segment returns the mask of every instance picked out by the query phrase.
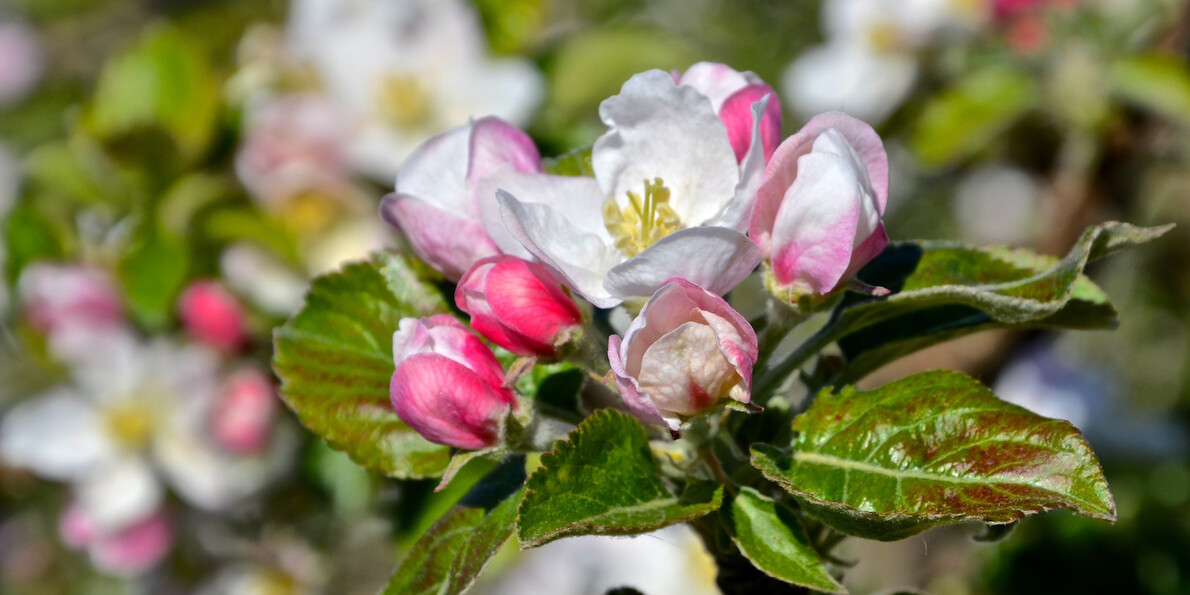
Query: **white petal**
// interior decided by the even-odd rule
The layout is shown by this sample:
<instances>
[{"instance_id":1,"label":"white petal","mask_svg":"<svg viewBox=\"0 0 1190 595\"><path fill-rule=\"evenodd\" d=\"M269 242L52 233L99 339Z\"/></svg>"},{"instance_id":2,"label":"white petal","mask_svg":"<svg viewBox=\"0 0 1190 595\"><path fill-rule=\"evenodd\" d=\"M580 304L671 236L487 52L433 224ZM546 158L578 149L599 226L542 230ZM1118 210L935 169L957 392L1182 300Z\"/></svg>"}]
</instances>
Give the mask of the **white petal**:
<instances>
[{"instance_id":1,"label":"white petal","mask_svg":"<svg viewBox=\"0 0 1190 595\"><path fill-rule=\"evenodd\" d=\"M190 504L205 510L221 510L258 491L269 482L275 479L289 467L297 442L297 437L292 428L286 425L279 425L274 429L275 435L267 451L261 456L236 456L220 449L201 428L159 435L153 451L160 468L179 495Z\"/></svg>"},{"instance_id":2,"label":"white petal","mask_svg":"<svg viewBox=\"0 0 1190 595\"><path fill-rule=\"evenodd\" d=\"M681 76L679 84L691 86L699 90L711 100L713 110L717 113L727 98L750 82L744 73L739 72L724 64L708 62L699 62L689 67Z\"/></svg>"},{"instance_id":3,"label":"white petal","mask_svg":"<svg viewBox=\"0 0 1190 595\"><path fill-rule=\"evenodd\" d=\"M137 455L117 459L108 464L92 468L78 487L77 502L87 516L103 531L117 531L148 516L158 507L162 497L161 487L148 463Z\"/></svg>"},{"instance_id":4,"label":"white petal","mask_svg":"<svg viewBox=\"0 0 1190 595\"><path fill-rule=\"evenodd\" d=\"M567 285L598 307L609 308L621 302L604 289L604 277L610 269L621 261L621 255L608 241L594 234L582 231L557 211L543 204L522 203L510 194L500 191L497 195L505 225L509 233L531 253L562 276Z\"/></svg>"},{"instance_id":5,"label":"white petal","mask_svg":"<svg viewBox=\"0 0 1190 595\"><path fill-rule=\"evenodd\" d=\"M83 396L65 389L60 389L53 392L19 404L6 415L0 424L0 457L9 465L27 468L44 477L59 480L73 480L97 464L115 456L114 446L108 437L101 416Z\"/></svg>"},{"instance_id":6,"label":"white petal","mask_svg":"<svg viewBox=\"0 0 1190 595\"><path fill-rule=\"evenodd\" d=\"M706 97L692 87L675 85L669 73L657 70L636 75L624 84L621 93L606 100L600 105L600 117L611 129L595 142L592 165L601 188L623 204L627 204L626 192L631 191L643 196L645 182L659 177L671 193L671 206L687 226L700 225L716 216L733 197L739 177L738 165L724 125Z\"/></svg>"},{"instance_id":7,"label":"white petal","mask_svg":"<svg viewBox=\"0 0 1190 595\"><path fill-rule=\"evenodd\" d=\"M663 238L640 254L608 270L605 283L608 292L620 299L650 296L669 279L681 278L721 295L731 290L753 271L761 259L758 249L744 234L724 227L696 227L678 231Z\"/></svg>"},{"instance_id":8,"label":"white petal","mask_svg":"<svg viewBox=\"0 0 1190 595\"><path fill-rule=\"evenodd\" d=\"M506 228L496 195L498 191L504 191L523 204L542 204L563 217L576 229L585 234L590 234L600 238L604 243L611 244L612 240L604 225L601 211L604 198L596 181L591 177L557 176L518 171L507 165L481 179L478 185L480 220L491 239L503 253L527 258L531 255L513 236Z\"/></svg>"},{"instance_id":9,"label":"white petal","mask_svg":"<svg viewBox=\"0 0 1190 595\"><path fill-rule=\"evenodd\" d=\"M771 95L754 103L751 108L753 119L752 141L744 160L739 164L740 176L732 200L725 204L721 212L708 223L712 225L724 226L743 232L747 230L758 189L763 179L766 164L763 142L760 125L768 103L777 100Z\"/></svg>"},{"instance_id":10,"label":"white petal","mask_svg":"<svg viewBox=\"0 0 1190 595\"><path fill-rule=\"evenodd\" d=\"M471 128L470 124L460 126L427 141L405 159L398 172L396 183L396 192L413 196L445 210L457 213L461 216L474 215L474 208L470 200L471 194L466 184Z\"/></svg>"},{"instance_id":11,"label":"white petal","mask_svg":"<svg viewBox=\"0 0 1190 595\"><path fill-rule=\"evenodd\" d=\"M913 56L899 53L878 54L860 45L835 42L803 52L783 73L781 94L799 115L807 119L819 113L835 110L842 111L874 124L883 121L907 96L916 78L917 62Z\"/></svg>"}]
</instances>

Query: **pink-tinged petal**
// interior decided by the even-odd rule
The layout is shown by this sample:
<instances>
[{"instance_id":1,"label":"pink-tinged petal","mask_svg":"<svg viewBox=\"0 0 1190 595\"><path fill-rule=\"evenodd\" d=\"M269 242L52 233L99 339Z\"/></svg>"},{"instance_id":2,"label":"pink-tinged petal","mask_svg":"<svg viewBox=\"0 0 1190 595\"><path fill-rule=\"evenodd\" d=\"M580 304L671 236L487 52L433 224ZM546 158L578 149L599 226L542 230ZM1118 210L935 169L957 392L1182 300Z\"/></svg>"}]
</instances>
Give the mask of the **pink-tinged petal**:
<instances>
[{"instance_id":1,"label":"pink-tinged petal","mask_svg":"<svg viewBox=\"0 0 1190 595\"><path fill-rule=\"evenodd\" d=\"M108 532L143 518L159 507L164 495L162 486L150 462L138 455L126 455L120 458L98 464L79 481L75 482L77 503L100 532Z\"/></svg>"},{"instance_id":2,"label":"pink-tinged petal","mask_svg":"<svg viewBox=\"0 0 1190 595\"><path fill-rule=\"evenodd\" d=\"M828 112L813 117L792 138L799 138L798 144L804 147L806 152L811 150L814 140L823 133L829 130L835 130L842 136L863 162L881 214L885 211L888 195L889 171L888 158L881 139L874 129L867 123L842 112Z\"/></svg>"},{"instance_id":3,"label":"pink-tinged petal","mask_svg":"<svg viewBox=\"0 0 1190 595\"><path fill-rule=\"evenodd\" d=\"M600 107L600 117L610 129L594 143L592 165L604 194L626 204L628 192L644 193L644 182L660 178L671 193L670 205L684 223L699 224L716 216L733 197L739 177L738 165L724 125L706 97L691 86L675 86L669 74L658 69L635 75L624 84L620 94L605 100Z\"/></svg>"},{"instance_id":4,"label":"pink-tinged petal","mask_svg":"<svg viewBox=\"0 0 1190 595\"><path fill-rule=\"evenodd\" d=\"M625 369L623 359L621 355L621 340L619 336L613 334L609 339L608 359L619 392L625 404L632 413L643 422L663 426L672 431L676 431L680 428L680 424L665 418L647 395L642 394L638 383Z\"/></svg>"},{"instance_id":5,"label":"pink-tinged petal","mask_svg":"<svg viewBox=\"0 0 1190 595\"><path fill-rule=\"evenodd\" d=\"M232 374L227 380L211 414L211 431L217 443L230 452L245 455L257 453L267 446L272 435L272 426L277 410L277 400L272 382L261 371L251 368L244 368Z\"/></svg>"},{"instance_id":6,"label":"pink-tinged petal","mask_svg":"<svg viewBox=\"0 0 1190 595\"><path fill-rule=\"evenodd\" d=\"M555 343L560 334L582 323L581 313L570 297L562 290L560 281L551 275L542 265L514 257L500 256L482 260L464 276L456 290L455 298L459 308L470 314L472 327L492 342L520 355L553 356L556 350Z\"/></svg>"},{"instance_id":7,"label":"pink-tinged petal","mask_svg":"<svg viewBox=\"0 0 1190 595\"><path fill-rule=\"evenodd\" d=\"M121 323L124 317L121 297L112 279L104 271L77 265L59 265L44 263L36 263L25 268L18 282L18 292L28 319L37 330L51 334L67 328L79 326L105 326Z\"/></svg>"},{"instance_id":8,"label":"pink-tinged petal","mask_svg":"<svg viewBox=\"0 0 1190 595\"><path fill-rule=\"evenodd\" d=\"M78 505L72 504L65 509L59 518L58 528L59 536L67 546L76 549L80 549L85 547L94 540L97 534L97 528Z\"/></svg>"},{"instance_id":9,"label":"pink-tinged petal","mask_svg":"<svg viewBox=\"0 0 1190 595\"><path fill-rule=\"evenodd\" d=\"M595 179L589 177L563 176L521 172L506 166L487 175L479 182L478 191L481 196L491 196L492 200L479 200L480 217L485 231L502 253L528 259L532 257L531 253L515 238L505 225L497 195L501 191L510 195L523 204L539 204L551 208L555 214L563 218L576 230L603 239L607 244L612 241L603 222L602 207L606 199Z\"/></svg>"},{"instance_id":10,"label":"pink-tinged petal","mask_svg":"<svg viewBox=\"0 0 1190 595\"><path fill-rule=\"evenodd\" d=\"M552 269L568 286L597 307L612 308L623 300L613 296L604 286L604 278L610 269L621 262L621 256L610 242L597 235L582 232L556 210L541 204L523 203L506 192L498 192L504 222L510 234L544 264Z\"/></svg>"},{"instance_id":11,"label":"pink-tinged petal","mask_svg":"<svg viewBox=\"0 0 1190 595\"><path fill-rule=\"evenodd\" d=\"M889 239L885 230L884 223L880 223L875 231L858 245L853 252L851 262L847 270L843 275L843 279L848 279L855 276L864 266L883 251L889 243Z\"/></svg>"},{"instance_id":12,"label":"pink-tinged petal","mask_svg":"<svg viewBox=\"0 0 1190 595\"><path fill-rule=\"evenodd\" d=\"M607 273L604 285L612 295L624 298L651 295L666 282L673 278L685 279L718 294L724 294L744 280L755 268L761 259L759 252L746 236L734 230L722 227L696 227L681 230L665 237L638 255L612 268Z\"/></svg>"},{"instance_id":13,"label":"pink-tinged petal","mask_svg":"<svg viewBox=\"0 0 1190 595\"><path fill-rule=\"evenodd\" d=\"M468 163L467 180L470 187L474 189L481 178L504 166L511 166L515 171L540 173L542 169L541 156L531 138L518 128L498 118L490 116L475 121L472 125ZM495 200L494 195L483 199Z\"/></svg>"},{"instance_id":14,"label":"pink-tinged petal","mask_svg":"<svg viewBox=\"0 0 1190 595\"><path fill-rule=\"evenodd\" d=\"M764 175L766 158L761 140L760 130L762 115L775 100L774 96L766 96L750 105L752 129L751 134L751 144L740 165L740 178L732 199L718 216L705 224L727 227L742 232L749 226L758 191Z\"/></svg>"},{"instance_id":15,"label":"pink-tinged petal","mask_svg":"<svg viewBox=\"0 0 1190 595\"><path fill-rule=\"evenodd\" d=\"M674 83L690 86L696 89L710 100L715 111L719 111L724 104L731 95L750 83L745 75L722 63L700 62L689 67Z\"/></svg>"},{"instance_id":16,"label":"pink-tinged petal","mask_svg":"<svg viewBox=\"0 0 1190 595\"><path fill-rule=\"evenodd\" d=\"M395 370L390 387L393 405L400 419L430 441L463 449L476 450L495 444L499 439L500 424L504 414L516 403L513 395L506 389L494 387L465 366L448 358L436 355L418 354L405 359Z\"/></svg>"},{"instance_id":17,"label":"pink-tinged petal","mask_svg":"<svg viewBox=\"0 0 1190 595\"><path fill-rule=\"evenodd\" d=\"M436 354L452 360L470 369L492 386L499 386L503 383L504 371L498 360L488 347L473 333L455 318L447 314L438 314L427 318L402 320L399 331L394 334L394 347L396 347L400 336L409 338L399 351L394 351L394 360L398 366L406 359L414 355L425 354Z\"/></svg>"},{"instance_id":18,"label":"pink-tinged petal","mask_svg":"<svg viewBox=\"0 0 1190 595\"><path fill-rule=\"evenodd\" d=\"M460 217L410 195L392 193L386 196L380 206L381 217L390 224L402 230L413 248L420 257L451 280L458 280L473 263L485 257L499 253L498 249L487 236L481 223L476 219Z\"/></svg>"},{"instance_id":19,"label":"pink-tinged petal","mask_svg":"<svg viewBox=\"0 0 1190 595\"><path fill-rule=\"evenodd\" d=\"M218 281L205 280L194 282L185 289L179 298L178 313L183 325L192 337L221 351L230 352L237 350L246 340L247 332L246 315L238 299Z\"/></svg>"},{"instance_id":20,"label":"pink-tinged petal","mask_svg":"<svg viewBox=\"0 0 1190 595\"><path fill-rule=\"evenodd\" d=\"M467 182L468 162L471 140L471 124L454 128L425 142L406 158L399 169L395 185L395 193L415 197L462 218L473 218L475 214L473 198Z\"/></svg>"},{"instance_id":21,"label":"pink-tinged petal","mask_svg":"<svg viewBox=\"0 0 1190 595\"><path fill-rule=\"evenodd\" d=\"M855 243L857 225L862 209L861 202L865 199L861 183L847 161L835 155L812 153L801 157L799 164L801 172L788 191L778 214L772 239L772 263L774 276L782 285L792 285L803 291L824 294L835 288L849 266Z\"/></svg>"},{"instance_id":22,"label":"pink-tinged petal","mask_svg":"<svg viewBox=\"0 0 1190 595\"><path fill-rule=\"evenodd\" d=\"M720 349L714 330L701 320L685 322L650 344L641 355L640 371L636 376L637 383L659 411L682 415L693 415L711 406L741 380L732 364Z\"/></svg>"},{"instance_id":23,"label":"pink-tinged petal","mask_svg":"<svg viewBox=\"0 0 1190 595\"><path fill-rule=\"evenodd\" d=\"M766 83L749 85L737 91L727 98L718 112L720 117L727 127L729 138L738 161L742 162L752 146L755 125L752 109L753 104L769 97L758 127L766 161L770 158L780 142L781 124L781 107L776 94Z\"/></svg>"},{"instance_id":24,"label":"pink-tinged petal","mask_svg":"<svg viewBox=\"0 0 1190 595\"><path fill-rule=\"evenodd\" d=\"M173 531L169 521L164 512L160 511L131 526L113 534L100 536L90 544L89 549L93 561L97 567L111 573L126 576L132 576L142 574L160 562L169 551L173 543Z\"/></svg>"},{"instance_id":25,"label":"pink-tinged petal","mask_svg":"<svg viewBox=\"0 0 1190 595\"><path fill-rule=\"evenodd\" d=\"M742 380L746 391L737 397L733 396L739 402L746 403L750 401L753 368L758 357L757 337L745 320L746 330L730 318L742 318L735 310L729 308L730 317L725 317L705 309L701 312L707 326L713 330L717 346Z\"/></svg>"}]
</instances>

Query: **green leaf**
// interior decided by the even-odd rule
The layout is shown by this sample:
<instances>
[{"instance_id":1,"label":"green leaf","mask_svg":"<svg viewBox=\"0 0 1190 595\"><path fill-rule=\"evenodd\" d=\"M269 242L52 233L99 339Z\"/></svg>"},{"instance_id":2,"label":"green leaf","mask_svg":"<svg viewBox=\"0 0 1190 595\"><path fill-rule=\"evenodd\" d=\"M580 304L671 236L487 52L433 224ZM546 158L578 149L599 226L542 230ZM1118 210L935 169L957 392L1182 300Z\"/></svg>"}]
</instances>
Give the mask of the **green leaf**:
<instances>
[{"instance_id":1,"label":"green leaf","mask_svg":"<svg viewBox=\"0 0 1190 595\"><path fill-rule=\"evenodd\" d=\"M594 534L607 535L627 535L647 532L702 516L715 510L721 505L722 487L704 482L689 486L680 498L673 495L663 484L653 459L645 429L634 417L604 408L592 414L550 452L542 455L541 465L528 480L526 494L519 513L518 534L522 547L535 547L563 537Z\"/></svg>"},{"instance_id":2,"label":"green leaf","mask_svg":"<svg viewBox=\"0 0 1190 595\"><path fill-rule=\"evenodd\" d=\"M110 139L129 133L140 127L158 127L175 141L181 154L188 159L201 155L209 145L213 135L220 104L219 85L205 57L192 42L174 30L163 28L149 33L136 46L121 54L105 65L87 116L88 127L100 138Z\"/></svg>"},{"instance_id":3,"label":"green leaf","mask_svg":"<svg viewBox=\"0 0 1190 595\"><path fill-rule=\"evenodd\" d=\"M1128 101L1185 125L1190 124L1190 71L1185 62L1174 56L1152 53L1121 58L1112 65L1110 79L1115 94Z\"/></svg>"},{"instance_id":4,"label":"green leaf","mask_svg":"<svg viewBox=\"0 0 1190 595\"><path fill-rule=\"evenodd\" d=\"M934 371L912 376L869 392L848 387L837 393L823 391L807 412L795 419L793 428L798 434L790 452L766 444L752 447L752 464L796 497L806 510L840 531L865 538L892 540L907 537L932 527L973 520L997 524L1013 522L1029 514L1063 507L1086 516L1108 520L1116 518L1114 504L1096 457L1078 430L1066 421L1048 419L1001 400L980 383L958 372Z\"/></svg>"},{"instance_id":5,"label":"green leaf","mask_svg":"<svg viewBox=\"0 0 1190 595\"><path fill-rule=\"evenodd\" d=\"M118 276L131 312L143 324L150 327L161 327L172 317L175 301L186 281L191 256L189 247L180 237L158 228L150 222L141 227L141 239L119 263Z\"/></svg>"},{"instance_id":6,"label":"green leaf","mask_svg":"<svg viewBox=\"0 0 1190 595\"><path fill-rule=\"evenodd\" d=\"M545 172L552 175L580 177L594 177L594 172L592 164L592 146L568 152L555 158L547 158L543 160L543 164Z\"/></svg>"},{"instance_id":7,"label":"green leaf","mask_svg":"<svg viewBox=\"0 0 1190 595\"><path fill-rule=\"evenodd\" d=\"M1171 226L1146 229L1112 221L1089 229L1062 260L1024 250L1001 247L975 248L947 242L900 243L891 245L857 275L863 282L888 288L895 293L883 299L849 293L832 314L823 336L838 341L848 362L839 383L850 382L899 357L937 343L982 330L1027 327L1082 329L1115 328L1116 314L1105 293L1081 273L1088 262L1127 247L1139 245L1162 236Z\"/></svg>"},{"instance_id":8,"label":"green leaf","mask_svg":"<svg viewBox=\"0 0 1190 595\"><path fill-rule=\"evenodd\" d=\"M519 488L524 479L524 458L517 457L496 470L475 487L460 504L445 514L415 543L385 589L384 595L434 595L463 593L474 583L496 553L512 535L518 507L525 491ZM510 486L515 493L509 496Z\"/></svg>"},{"instance_id":9,"label":"green leaf","mask_svg":"<svg viewBox=\"0 0 1190 595\"><path fill-rule=\"evenodd\" d=\"M450 448L429 442L399 420L390 403L389 384L393 371L392 336L402 318L427 316L447 310L447 303L438 288L418 278L411 261L397 254L379 253L367 262L350 264L340 271L315 279L302 309L274 333L274 369L281 381L281 396L307 428L369 470L400 478L422 478L440 475L450 459Z\"/></svg>"},{"instance_id":10,"label":"green leaf","mask_svg":"<svg viewBox=\"0 0 1190 595\"><path fill-rule=\"evenodd\" d=\"M940 166L947 165L967 157L986 147L997 136L1036 104L1038 93L1037 86L1027 74L1002 66L994 66L973 73L927 103L912 133L911 146L926 165Z\"/></svg>"},{"instance_id":11,"label":"green leaf","mask_svg":"<svg viewBox=\"0 0 1190 595\"><path fill-rule=\"evenodd\" d=\"M799 520L793 511L764 496L752 488L744 487L732 500L729 514L726 519L732 539L743 554L760 570L773 577L796 585L830 593L846 593L845 589L833 578L811 544Z\"/></svg>"}]
</instances>

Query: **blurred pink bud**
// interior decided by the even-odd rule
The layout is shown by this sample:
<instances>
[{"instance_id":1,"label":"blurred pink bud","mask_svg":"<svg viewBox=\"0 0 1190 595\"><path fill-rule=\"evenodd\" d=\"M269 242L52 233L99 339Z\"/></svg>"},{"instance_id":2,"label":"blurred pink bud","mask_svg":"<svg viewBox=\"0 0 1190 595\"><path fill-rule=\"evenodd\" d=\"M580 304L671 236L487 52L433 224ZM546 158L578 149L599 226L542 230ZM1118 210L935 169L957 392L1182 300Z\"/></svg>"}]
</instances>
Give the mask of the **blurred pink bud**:
<instances>
[{"instance_id":1,"label":"blurred pink bud","mask_svg":"<svg viewBox=\"0 0 1190 595\"><path fill-rule=\"evenodd\" d=\"M204 280L194 282L183 291L178 301L178 311L183 325L194 338L223 351L234 351L242 345L246 337L246 317L239 300L218 281Z\"/></svg>"},{"instance_id":2,"label":"blurred pink bud","mask_svg":"<svg viewBox=\"0 0 1190 595\"><path fill-rule=\"evenodd\" d=\"M471 315L471 326L488 340L518 355L548 357L556 355L559 344L567 332L580 326L582 322L582 314L573 300L563 289L561 283L542 265L512 256L495 256L478 261L460 280L455 293L455 300L459 308Z\"/></svg>"},{"instance_id":3,"label":"blurred pink bud","mask_svg":"<svg viewBox=\"0 0 1190 595\"><path fill-rule=\"evenodd\" d=\"M384 198L379 212L385 221L401 230L420 257L451 280L458 280L477 260L501 253L482 226L480 201L497 202L495 194L479 193L479 182L490 173L507 168L521 172L538 173L542 171L541 157L529 136L511 124L494 117L485 117L467 125L455 128L430 139L405 160L398 173L395 191Z\"/></svg>"},{"instance_id":4,"label":"blurred pink bud","mask_svg":"<svg viewBox=\"0 0 1190 595\"><path fill-rule=\"evenodd\" d=\"M884 249L888 241L881 218L887 201L888 161L881 139L868 124L840 112L831 112L814 117L797 133L782 142L767 166L751 219L749 235L772 265L772 274L780 286L789 288L796 294L825 294L831 292Z\"/></svg>"},{"instance_id":5,"label":"blurred pink bud","mask_svg":"<svg viewBox=\"0 0 1190 595\"><path fill-rule=\"evenodd\" d=\"M277 409L277 404L272 381L262 372L254 368L244 368L232 374L225 382L221 393L212 410L211 425L213 434L217 442L229 451L245 455L260 452L268 443Z\"/></svg>"},{"instance_id":6,"label":"blurred pink bud","mask_svg":"<svg viewBox=\"0 0 1190 595\"><path fill-rule=\"evenodd\" d=\"M123 308L120 295L111 279L105 271L78 264L57 265L44 263L29 265L22 273L18 285L18 290L27 318L36 329L47 334L55 333L77 327L101 327L123 322Z\"/></svg>"},{"instance_id":7,"label":"blurred pink bud","mask_svg":"<svg viewBox=\"0 0 1190 595\"><path fill-rule=\"evenodd\" d=\"M344 118L329 101L314 95L291 95L267 102L247 118L244 142L235 159L235 172L249 192L267 206L279 209L287 200L305 192L326 191L335 196L347 182L349 173L346 161L347 124Z\"/></svg>"},{"instance_id":8,"label":"blurred pink bud","mask_svg":"<svg viewBox=\"0 0 1190 595\"><path fill-rule=\"evenodd\" d=\"M710 99L713 109L727 127L729 138L738 162L743 161L752 143L753 125L752 105L766 96L769 98L759 127L766 161L771 157L779 142L782 122L781 103L771 87L751 72L739 72L724 64L701 62L693 65L680 75L675 72L675 84L691 86Z\"/></svg>"},{"instance_id":9,"label":"blurred pink bud","mask_svg":"<svg viewBox=\"0 0 1190 595\"><path fill-rule=\"evenodd\" d=\"M45 69L45 56L36 33L28 27L19 22L0 22L0 107L13 104L25 98L40 80Z\"/></svg>"},{"instance_id":10,"label":"blurred pink bud","mask_svg":"<svg viewBox=\"0 0 1190 595\"><path fill-rule=\"evenodd\" d=\"M758 356L757 337L751 325L719 296L685 280L674 279L663 286L651 297L628 328L623 340L615 334L609 340L608 357L617 386L629 410L643 421L665 426L675 432L680 428L681 419L707 409L725 397L743 403L749 403L753 368Z\"/></svg>"},{"instance_id":11,"label":"blurred pink bud","mask_svg":"<svg viewBox=\"0 0 1190 595\"><path fill-rule=\"evenodd\" d=\"M162 509L127 526L112 530L100 531L93 521L87 517L80 507L71 504L63 513L59 522L59 531L64 543L73 548L87 550L96 568L107 573L123 576L133 576L142 574L160 562L172 547L173 531L168 518Z\"/></svg>"},{"instance_id":12,"label":"blurred pink bud","mask_svg":"<svg viewBox=\"0 0 1190 595\"><path fill-rule=\"evenodd\" d=\"M400 419L430 441L463 449L475 450L494 445L499 441L502 422L508 411L516 406L514 394L503 385L504 371L494 354L481 340L450 315L440 314L420 319L408 318L401 320L399 330L393 335L393 350L396 367L390 385L391 400Z\"/></svg>"}]
</instances>

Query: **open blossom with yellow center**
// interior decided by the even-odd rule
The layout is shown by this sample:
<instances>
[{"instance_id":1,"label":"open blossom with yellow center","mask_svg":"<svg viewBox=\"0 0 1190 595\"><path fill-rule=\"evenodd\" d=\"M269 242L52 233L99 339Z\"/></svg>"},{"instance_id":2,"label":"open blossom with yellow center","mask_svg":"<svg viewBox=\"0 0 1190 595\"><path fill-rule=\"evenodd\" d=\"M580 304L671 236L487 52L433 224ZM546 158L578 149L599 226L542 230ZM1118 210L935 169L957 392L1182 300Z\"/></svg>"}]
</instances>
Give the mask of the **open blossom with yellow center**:
<instances>
[{"instance_id":1,"label":"open blossom with yellow center","mask_svg":"<svg viewBox=\"0 0 1190 595\"><path fill-rule=\"evenodd\" d=\"M715 111L712 100L693 86L675 83L675 76L661 71L649 71L630 78L619 94L603 102L599 114L609 129L595 144L592 153L593 178L562 177L506 170L492 174L485 185L496 190L500 209L494 214L480 206L486 231L503 252L535 257L556 271L565 283L597 307L612 307L624 301L648 297L671 278L686 279L722 295L743 280L760 261L756 249L742 232L765 164L765 149L759 127L771 96L766 94L752 103L746 113L725 119ZM751 141L738 160L731 136Z\"/></svg>"}]
</instances>

